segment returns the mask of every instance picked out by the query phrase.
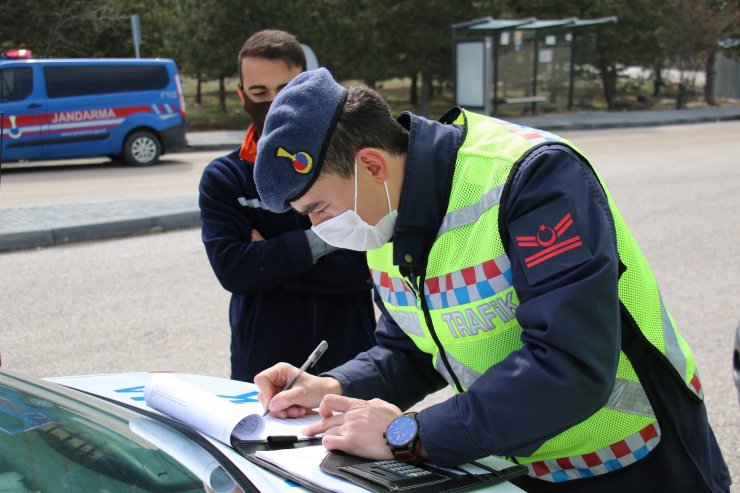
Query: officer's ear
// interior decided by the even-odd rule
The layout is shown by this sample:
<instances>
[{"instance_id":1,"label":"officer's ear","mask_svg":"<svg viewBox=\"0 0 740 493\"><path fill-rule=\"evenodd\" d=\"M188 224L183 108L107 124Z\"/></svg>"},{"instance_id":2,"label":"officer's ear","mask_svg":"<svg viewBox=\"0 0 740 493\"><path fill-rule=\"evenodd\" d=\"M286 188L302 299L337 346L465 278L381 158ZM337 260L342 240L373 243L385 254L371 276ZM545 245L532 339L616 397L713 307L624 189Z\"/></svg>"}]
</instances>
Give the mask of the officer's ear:
<instances>
[{"instance_id":1,"label":"officer's ear","mask_svg":"<svg viewBox=\"0 0 740 493\"><path fill-rule=\"evenodd\" d=\"M376 181L381 182L387 181L390 175L390 166L389 155L385 152L377 148L368 147L359 150L356 155L358 164L358 173L362 172L361 170L368 172Z\"/></svg>"}]
</instances>

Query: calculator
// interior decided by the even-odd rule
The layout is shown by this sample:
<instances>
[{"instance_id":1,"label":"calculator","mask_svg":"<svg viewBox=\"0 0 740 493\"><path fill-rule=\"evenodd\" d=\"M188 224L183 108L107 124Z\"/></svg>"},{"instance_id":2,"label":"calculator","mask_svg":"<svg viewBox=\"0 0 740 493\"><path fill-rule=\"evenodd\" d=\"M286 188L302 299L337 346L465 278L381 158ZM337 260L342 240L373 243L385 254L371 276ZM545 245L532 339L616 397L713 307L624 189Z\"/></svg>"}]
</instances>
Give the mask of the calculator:
<instances>
[{"instance_id":1,"label":"calculator","mask_svg":"<svg viewBox=\"0 0 740 493\"><path fill-rule=\"evenodd\" d=\"M371 481L382 485L392 491L414 488L449 481L449 477L406 463L396 460L385 460L338 467L339 469Z\"/></svg>"}]
</instances>

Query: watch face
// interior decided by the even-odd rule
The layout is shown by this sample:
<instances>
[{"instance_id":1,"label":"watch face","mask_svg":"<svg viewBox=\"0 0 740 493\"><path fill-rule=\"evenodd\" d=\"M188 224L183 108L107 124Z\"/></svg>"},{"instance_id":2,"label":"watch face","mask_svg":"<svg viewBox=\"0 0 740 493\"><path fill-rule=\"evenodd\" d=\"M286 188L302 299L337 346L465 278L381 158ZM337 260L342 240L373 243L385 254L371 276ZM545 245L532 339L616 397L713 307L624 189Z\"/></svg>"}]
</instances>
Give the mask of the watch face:
<instances>
[{"instance_id":1,"label":"watch face","mask_svg":"<svg viewBox=\"0 0 740 493\"><path fill-rule=\"evenodd\" d=\"M400 447L406 445L411 442L416 435L417 431L417 422L412 416L403 415L393 420L389 425L386 431L386 439L390 446Z\"/></svg>"}]
</instances>

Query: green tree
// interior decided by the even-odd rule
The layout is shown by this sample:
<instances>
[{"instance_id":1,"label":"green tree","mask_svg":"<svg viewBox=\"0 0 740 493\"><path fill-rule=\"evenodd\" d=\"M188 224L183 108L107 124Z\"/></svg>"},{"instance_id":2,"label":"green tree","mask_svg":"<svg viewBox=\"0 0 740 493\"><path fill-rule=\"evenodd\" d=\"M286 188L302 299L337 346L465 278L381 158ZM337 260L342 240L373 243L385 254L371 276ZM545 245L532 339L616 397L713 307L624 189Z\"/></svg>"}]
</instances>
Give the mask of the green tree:
<instances>
[{"instance_id":1,"label":"green tree","mask_svg":"<svg viewBox=\"0 0 740 493\"><path fill-rule=\"evenodd\" d=\"M661 0L562 0L555 3L543 0L511 0L512 12L521 17L533 17L555 19L572 17L581 18L597 18L617 15L618 21L614 24L602 25L591 29L597 29L596 65L602 82L605 99L609 108L613 109L617 101L618 90L617 81L623 68L630 65L639 64L648 67L660 67L663 59L663 45L658 36L661 24L660 13Z\"/></svg>"},{"instance_id":2,"label":"green tree","mask_svg":"<svg viewBox=\"0 0 740 493\"><path fill-rule=\"evenodd\" d=\"M353 79L360 80L373 87L376 82L393 76L391 54L389 50L390 43L385 34L386 8L393 3L388 0L320 0L313 3L309 9L295 11L295 18L289 22L290 29L304 42L310 45L317 54L320 64L328 68L336 78L342 80Z\"/></svg>"},{"instance_id":3,"label":"green tree","mask_svg":"<svg viewBox=\"0 0 740 493\"><path fill-rule=\"evenodd\" d=\"M93 2L83 2L71 0L34 0L30 6L21 2L15 2L23 8L19 11L14 3L5 1L2 6L0 32L2 32L2 43L7 47L25 47L31 49L36 57L58 57L105 56L116 52L116 47L121 44L122 37L114 27L127 21L117 10L115 0L100 0Z\"/></svg>"},{"instance_id":4,"label":"green tree","mask_svg":"<svg viewBox=\"0 0 740 493\"><path fill-rule=\"evenodd\" d=\"M299 25L295 25L295 31L316 50L320 60L338 79L359 79L371 86L382 80L399 77L410 77L413 82L409 98L415 103L416 79L422 80L422 113L427 113L429 100L432 96L432 81L449 82L452 76L451 25L455 23L482 15L496 15L502 8L504 0L461 0L454 3L444 0L412 0L401 2L390 0L322 0L314 3L308 14L310 29Z\"/></svg>"},{"instance_id":5,"label":"green tree","mask_svg":"<svg viewBox=\"0 0 740 493\"><path fill-rule=\"evenodd\" d=\"M499 16L505 6L503 1L484 1L462 0L453 3L446 0L412 0L404 2L397 2L386 10L389 16L384 33L391 41L390 51L395 54L396 70L401 70L399 75L411 77L412 81L410 99L413 103L417 77L421 82L421 114L428 115L429 102L433 95L433 81L436 80L442 84L449 83L453 77L452 54L452 25L461 22L484 16ZM422 26L410 29L409 26Z\"/></svg>"},{"instance_id":6,"label":"green tree","mask_svg":"<svg viewBox=\"0 0 740 493\"><path fill-rule=\"evenodd\" d=\"M133 56L134 51L130 21L132 15L136 14L140 17L142 41L140 48L140 54L141 58L161 57L176 58L177 52L167 42L169 33L178 26L180 21L177 15L175 0L159 0L155 2L144 0L119 0L116 4L117 9L127 22L126 26L118 26L126 35L126 40L124 44L128 56Z\"/></svg>"},{"instance_id":7,"label":"green tree","mask_svg":"<svg viewBox=\"0 0 740 493\"><path fill-rule=\"evenodd\" d=\"M679 71L680 77L676 108L684 108L695 85L695 74L702 71L705 75L704 100L711 105L717 105L714 95L714 68L720 40L740 29L740 0L669 0L662 8L665 25L664 33L666 38L667 54L670 61Z\"/></svg>"},{"instance_id":8,"label":"green tree","mask_svg":"<svg viewBox=\"0 0 740 493\"><path fill-rule=\"evenodd\" d=\"M4 47L25 47L31 49L36 57L134 57L130 18L131 14L138 13L141 19L142 35L142 57L168 56L163 51L162 38L171 22L170 13L171 0L164 0L154 3L143 0L97 0L93 1L55 0L33 0L30 7L22 2L4 1L0 6L0 41Z\"/></svg>"},{"instance_id":9,"label":"green tree","mask_svg":"<svg viewBox=\"0 0 740 493\"><path fill-rule=\"evenodd\" d=\"M167 44L180 61L183 71L187 74L219 80L219 109L223 112L227 111L225 100L225 79L237 73L236 62L238 50L245 37L244 32L250 32L254 29L250 24L249 8L242 2L234 0L176 0L176 10L179 23L170 33L172 35Z\"/></svg>"},{"instance_id":10,"label":"green tree","mask_svg":"<svg viewBox=\"0 0 740 493\"><path fill-rule=\"evenodd\" d=\"M169 27L162 42L178 61L183 72L201 79L215 79L219 81L219 107L222 112L227 112L225 79L238 74L237 63L238 51L248 36L262 29L273 28L286 30L300 36L300 21L304 20L310 7L309 3L295 0L282 2L271 0L249 3L237 0L171 0L173 4L172 9L176 22Z\"/></svg>"}]
</instances>

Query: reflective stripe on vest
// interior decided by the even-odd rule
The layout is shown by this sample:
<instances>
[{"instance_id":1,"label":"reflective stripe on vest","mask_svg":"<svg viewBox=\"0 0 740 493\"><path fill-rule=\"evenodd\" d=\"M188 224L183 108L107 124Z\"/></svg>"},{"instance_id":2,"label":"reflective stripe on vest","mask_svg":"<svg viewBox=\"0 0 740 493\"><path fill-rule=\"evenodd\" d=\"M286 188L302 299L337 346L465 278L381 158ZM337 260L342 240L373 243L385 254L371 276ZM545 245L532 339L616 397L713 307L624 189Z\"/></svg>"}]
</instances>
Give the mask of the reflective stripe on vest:
<instances>
[{"instance_id":1,"label":"reflective stripe on vest","mask_svg":"<svg viewBox=\"0 0 740 493\"><path fill-rule=\"evenodd\" d=\"M490 297L498 293L504 292L512 286L512 277L510 261L507 255L502 255L497 258L458 271L435 277L425 279L425 294L427 305L430 309L438 309L465 304ZM504 315L507 321L515 316L510 308L508 315Z\"/></svg>"},{"instance_id":2,"label":"reflective stripe on vest","mask_svg":"<svg viewBox=\"0 0 740 493\"><path fill-rule=\"evenodd\" d=\"M476 222L484 212L494 206L499 204L502 192L504 187L501 185L485 193L479 202L473 204L467 207L452 211L446 214L443 220L437 235L438 238L448 231L456 228Z\"/></svg>"},{"instance_id":3,"label":"reflective stripe on vest","mask_svg":"<svg viewBox=\"0 0 740 493\"><path fill-rule=\"evenodd\" d=\"M654 418L655 415L643 388L638 382L617 378L614 386L605 406L609 409ZM468 389L482 374L466 366L446 351L447 359L459 381ZM441 356L437 355L435 359L435 368L451 386L453 381L441 360Z\"/></svg>"},{"instance_id":4,"label":"reflective stripe on vest","mask_svg":"<svg viewBox=\"0 0 740 493\"><path fill-rule=\"evenodd\" d=\"M391 278L387 273L376 270L371 270L371 272L374 284L377 286L381 299L386 303L397 306L416 306L417 302L415 293L411 290L403 279L399 278Z\"/></svg>"},{"instance_id":5,"label":"reflective stripe on vest","mask_svg":"<svg viewBox=\"0 0 740 493\"><path fill-rule=\"evenodd\" d=\"M638 432L616 443L595 452L583 455L536 462L528 464L529 476L551 482L558 482L591 477L620 469L636 462L646 456L660 441L661 432L657 422L647 426Z\"/></svg>"}]
</instances>

